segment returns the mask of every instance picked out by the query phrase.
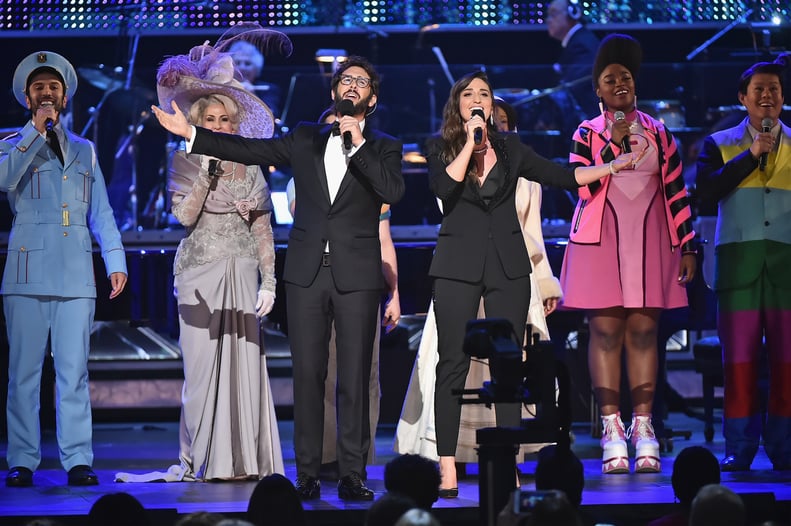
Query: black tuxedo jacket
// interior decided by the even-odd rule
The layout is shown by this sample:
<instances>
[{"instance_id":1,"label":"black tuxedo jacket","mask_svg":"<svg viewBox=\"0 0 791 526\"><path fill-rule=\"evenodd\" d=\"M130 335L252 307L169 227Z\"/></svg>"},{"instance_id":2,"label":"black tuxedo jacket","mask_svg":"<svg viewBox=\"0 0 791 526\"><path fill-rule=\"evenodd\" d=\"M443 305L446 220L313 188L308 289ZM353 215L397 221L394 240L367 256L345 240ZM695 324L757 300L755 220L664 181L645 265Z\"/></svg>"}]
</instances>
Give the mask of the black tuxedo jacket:
<instances>
[{"instance_id":1,"label":"black tuxedo jacket","mask_svg":"<svg viewBox=\"0 0 791 526\"><path fill-rule=\"evenodd\" d=\"M531 264L525 244L515 206L515 192L518 176L541 183L573 189L578 187L572 171L535 153L533 149L520 142L518 134L509 133L496 136L490 135L490 141L497 154L497 162L503 170L503 183L488 204L482 199L477 182L466 179L462 182L455 181L446 173L446 164L439 156L442 140L436 137L428 142L429 177L432 190L443 203L443 219L429 273L434 277L453 279L473 283L482 279L488 239L493 239L507 277L512 279L528 275L531 271Z\"/></svg>"},{"instance_id":2,"label":"black tuxedo jacket","mask_svg":"<svg viewBox=\"0 0 791 526\"><path fill-rule=\"evenodd\" d=\"M332 127L325 124L301 124L284 137L272 139L255 139L213 132L199 127L191 151L249 165L291 166L297 200L294 222L290 232L283 280L301 286L309 286L317 275L327 240L331 251L331 271L339 291L382 289L384 284L381 268L381 254L378 231L381 203L395 204L404 194L404 182L401 172L402 142L366 126L362 133L366 141L352 157L335 199L331 205L324 163L324 152Z\"/></svg>"},{"instance_id":3,"label":"black tuxedo jacket","mask_svg":"<svg viewBox=\"0 0 791 526\"><path fill-rule=\"evenodd\" d=\"M563 48L558 63L561 69L560 76L561 82L572 82L587 76L591 75L593 64L595 60L600 41L591 30L583 26L570 38L567 47ZM593 87L596 79L589 79L573 85L569 89L580 107L584 118L591 118L599 114L598 100Z\"/></svg>"}]
</instances>

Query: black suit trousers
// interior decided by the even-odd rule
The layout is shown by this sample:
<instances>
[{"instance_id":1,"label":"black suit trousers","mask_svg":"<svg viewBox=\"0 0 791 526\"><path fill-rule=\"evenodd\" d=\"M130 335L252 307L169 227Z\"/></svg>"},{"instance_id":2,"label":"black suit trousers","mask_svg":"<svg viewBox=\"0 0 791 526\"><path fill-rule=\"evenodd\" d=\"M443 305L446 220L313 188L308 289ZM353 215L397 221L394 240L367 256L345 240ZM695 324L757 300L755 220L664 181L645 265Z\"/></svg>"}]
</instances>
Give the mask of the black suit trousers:
<instances>
[{"instance_id":1,"label":"black suit trousers","mask_svg":"<svg viewBox=\"0 0 791 526\"><path fill-rule=\"evenodd\" d=\"M294 443L297 471L317 478L322 460L324 405L324 385L327 373L331 327L334 320L336 335L337 359L337 389L336 396L338 433L337 454L340 475L344 476L351 472L364 473L366 458L371 439L368 426L369 400L368 387L378 310L381 292L377 290L339 292L335 285L330 267L321 267L314 281L307 288L286 282L287 308L293 369L294 409Z\"/></svg>"},{"instance_id":2,"label":"black suit trousers","mask_svg":"<svg viewBox=\"0 0 791 526\"><path fill-rule=\"evenodd\" d=\"M438 456L455 456L458 436L461 408L458 395L454 395L452 391L464 389L470 362L470 358L464 354L463 349L467 321L476 318L480 300L483 296L486 318L504 318L510 321L520 342L524 340L525 327L530 298L530 280L529 275L513 279L507 277L494 244L491 238L485 248L486 254L482 281L474 283L438 278L434 281L434 304L437 326L439 359L436 370L435 407L435 420ZM520 404L495 404L497 426L516 426L520 424L521 411Z\"/></svg>"}]
</instances>

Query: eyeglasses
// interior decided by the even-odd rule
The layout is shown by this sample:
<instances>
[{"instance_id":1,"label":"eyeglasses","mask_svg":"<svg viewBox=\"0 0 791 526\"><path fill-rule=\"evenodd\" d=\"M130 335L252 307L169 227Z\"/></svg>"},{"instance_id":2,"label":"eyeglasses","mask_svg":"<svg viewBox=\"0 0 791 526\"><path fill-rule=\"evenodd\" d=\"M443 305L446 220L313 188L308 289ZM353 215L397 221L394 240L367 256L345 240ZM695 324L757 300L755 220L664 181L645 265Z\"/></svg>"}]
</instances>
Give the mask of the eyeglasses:
<instances>
[{"instance_id":1,"label":"eyeglasses","mask_svg":"<svg viewBox=\"0 0 791 526\"><path fill-rule=\"evenodd\" d=\"M340 75L340 83L347 86L351 85L354 80L358 88L368 88L372 79L360 76Z\"/></svg>"}]
</instances>

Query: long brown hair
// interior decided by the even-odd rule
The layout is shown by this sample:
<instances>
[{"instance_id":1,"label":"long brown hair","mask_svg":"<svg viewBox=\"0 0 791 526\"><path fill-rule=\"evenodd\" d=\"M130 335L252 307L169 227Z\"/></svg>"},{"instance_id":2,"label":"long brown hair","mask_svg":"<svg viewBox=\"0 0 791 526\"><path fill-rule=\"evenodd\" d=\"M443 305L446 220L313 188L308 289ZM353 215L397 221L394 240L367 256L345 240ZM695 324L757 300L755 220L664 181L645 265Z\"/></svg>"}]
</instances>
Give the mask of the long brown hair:
<instances>
[{"instance_id":1,"label":"long brown hair","mask_svg":"<svg viewBox=\"0 0 791 526\"><path fill-rule=\"evenodd\" d=\"M459 109L461 94L475 78L484 81L491 92L494 106L493 90L486 73L482 71L475 71L464 76L455 82L451 89L449 97L443 109L443 121L440 131L443 142L440 158L445 164L452 162L463 148L466 141L465 121L462 117ZM489 118L486 124L489 137L497 136L497 131ZM474 177L476 173L475 163L471 160L466 173L467 177Z\"/></svg>"}]
</instances>

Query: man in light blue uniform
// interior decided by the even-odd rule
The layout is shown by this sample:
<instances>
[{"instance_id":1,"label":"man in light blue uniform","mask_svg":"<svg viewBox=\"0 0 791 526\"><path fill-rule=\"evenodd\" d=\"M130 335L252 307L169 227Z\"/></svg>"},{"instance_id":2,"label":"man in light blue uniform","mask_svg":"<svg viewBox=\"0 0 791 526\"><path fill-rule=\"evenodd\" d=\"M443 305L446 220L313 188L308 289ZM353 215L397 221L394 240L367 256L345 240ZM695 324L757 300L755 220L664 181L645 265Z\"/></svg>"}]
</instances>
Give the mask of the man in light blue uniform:
<instances>
[{"instance_id":1,"label":"man in light blue uniform","mask_svg":"<svg viewBox=\"0 0 791 526\"><path fill-rule=\"evenodd\" d=\"M110 298L115 298L123 291L127 278L125 254L108 199L104 179L98 164L94 145L60 126L59 116L77 88L75 68L63 57L48 50L29 55L18 65L13 78L13 91L17 100L31 111L31 120L19 131L0 142L0 191L6 191L14 218L1 290L9 343L9 380L7 406L8 440L6 486L32 486L34 472L41 460L39 409L39 396L42 367L49 337L56 375L56 429L61 464L67 472L69 485L95 485L99 482L93 470L92 425L87 369L90 333L95 311L96 288L92 259L92 233L100 247L112 288Z\"/></svg>"}]
</instances>

